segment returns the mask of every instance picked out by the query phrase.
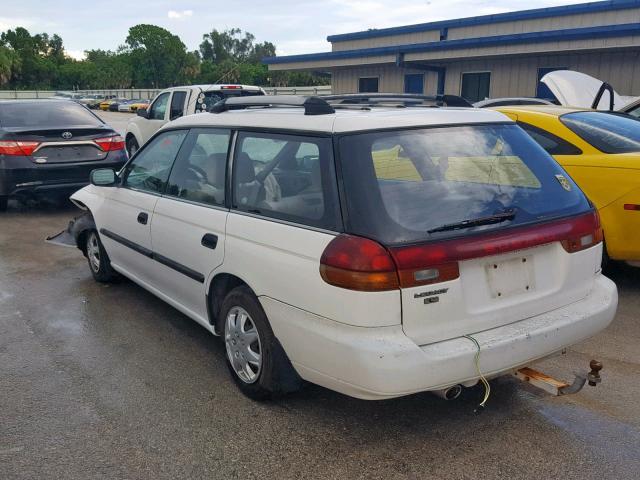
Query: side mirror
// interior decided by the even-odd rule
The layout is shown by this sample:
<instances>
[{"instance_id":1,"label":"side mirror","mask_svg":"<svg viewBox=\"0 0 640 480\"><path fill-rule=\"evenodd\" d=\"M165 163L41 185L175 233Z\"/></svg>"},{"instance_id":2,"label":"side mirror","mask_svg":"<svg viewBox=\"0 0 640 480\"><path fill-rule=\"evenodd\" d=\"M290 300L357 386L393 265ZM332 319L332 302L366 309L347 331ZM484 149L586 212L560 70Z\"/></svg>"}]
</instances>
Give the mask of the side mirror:
<instances>
[{"instance_id":1,"label":"side mirror","mask_svg":"<svg viewBox=\"0 0 640 480\"><path fill-rule=\"evenodd\" d=\"M96 169L91 171L90 176L90 184L97 186L115 186L117 177L114 170L109 168L102 168L100 169Z\"/></svg>"},{"instance_id":2,"label":"side mirror","mask_svg":"<svg viewBox=\"0 0 640 480\"><path fill-rule=\"evenodd\" d=\"M146 108L138 108L136 111L137 115L144 118L148 118L148 113Z\"/></svg>"}]
</instances>

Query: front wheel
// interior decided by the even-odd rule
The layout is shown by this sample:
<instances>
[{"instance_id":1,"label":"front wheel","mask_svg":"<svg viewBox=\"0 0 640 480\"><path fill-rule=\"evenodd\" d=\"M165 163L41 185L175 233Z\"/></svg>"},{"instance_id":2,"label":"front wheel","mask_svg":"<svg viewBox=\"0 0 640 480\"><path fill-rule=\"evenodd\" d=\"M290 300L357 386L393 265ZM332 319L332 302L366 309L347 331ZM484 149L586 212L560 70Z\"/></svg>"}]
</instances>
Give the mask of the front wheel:
<instances>
[{"instance_id":1,"label":"front wheel","mask_svg":"<svg viewBox=\"0 0 640 480\"><path fill-rule=\"evenodd\" d=\"M115 271L112 269L109 258L100 239L96 230L90 230L85 237L85 247L86 255L91 273L95 280L101 283L109 283L116 279L117 275Z\"/></svg>"},{"instance_id":2,"label":"front wheel","mask_svg":"<svg viewBox=\"0 0 640 480\"><path fill-rule=\"evenodd\" d=\"M275 337L264 312L257 298L247 286L241 286L232 290L223 301L221 313L224 324L223 336L226 349L227 365L236 384L245 395L255 400L264 400L278 394L296 391L301 387L302 382L293 368L280 344Z\"/></svg>"},{"instance_id":3,"label":"front wheel","mask_svg":"<svg viewBox=\"0 0 640 480\"><path fill-rule=\"evenodd\" d=\"M4 212L7 210L8 202L8 197L6 196L0 196L0 212Z\"/></svg>"},{"instance_id":4,"label":"front wheel","mask_svg":"<svg viewBox=\"0 0 640 480\"><path fill-rule=\"evenodd\" d=\"M136 153L139 148L139 146L137 140L133 137L129 137L126 141L126 146L129 158L130 158Z\"/></svg>"}]
</instances>

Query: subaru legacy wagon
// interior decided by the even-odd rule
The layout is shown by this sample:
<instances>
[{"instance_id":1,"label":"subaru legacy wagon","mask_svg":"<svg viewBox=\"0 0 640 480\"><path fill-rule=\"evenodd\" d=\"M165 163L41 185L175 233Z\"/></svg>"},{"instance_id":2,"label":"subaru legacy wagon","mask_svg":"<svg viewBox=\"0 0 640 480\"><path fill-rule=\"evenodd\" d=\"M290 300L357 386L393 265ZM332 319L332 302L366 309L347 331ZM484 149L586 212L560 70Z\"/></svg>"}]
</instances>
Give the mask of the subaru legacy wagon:
<instances>
[{"instance_id":1,"label":"subaru legacy wagon","mask_svg":"<svg viewBox=\"0 0 640 480\"><path fill-rule=\"evenodd\" d=\"M92 184L73 194L71 199L85 212L63 233L83 251L95 280L105 282L123 274L222 338L231 375L244 393L257 400L298 389L305 380L361 399L384 399L424 391L442 391L507 374L596 334L610 323L618 306L616 285L601 274L602 232L597 212L562 168L516 124L498 112L480 109L407 107L403 105L334 103L317 97L265 97L223 100L209 113L184 117L166 125L118 172L103 168L92 173Z\"/></svg>"}]
</instances>

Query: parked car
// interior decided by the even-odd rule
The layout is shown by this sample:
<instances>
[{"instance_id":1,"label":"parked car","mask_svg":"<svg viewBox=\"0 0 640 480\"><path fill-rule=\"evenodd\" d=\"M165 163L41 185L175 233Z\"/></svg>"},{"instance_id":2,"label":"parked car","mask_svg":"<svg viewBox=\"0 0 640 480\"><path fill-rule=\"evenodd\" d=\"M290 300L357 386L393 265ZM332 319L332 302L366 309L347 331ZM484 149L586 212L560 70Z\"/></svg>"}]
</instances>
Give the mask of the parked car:
<instances>
[{"instance_id":1,"label":"parked car","mask_svg":"<svg viewBox=\"0 0 640 480\"><path fill-rule=\"evenodd\" d=\"M477 108L486 108L502 106L517 105L552 105L552 102L544 99L525 97L513 97L511 98L501 98L487 99L474 103L473 106Z\"/></svg>"},{"instance_id":2,"label":"parked car","mask_svg":"<svg viewBox=\"0 0 640 480\"><path fill-rule=\"evenodd\" d=\"M547 73L540 81L545 84L557 99L559 104L563 106L582 108L589 108L601 110L610 110L628 113L638 108L640 101L639 97L620 95L613 87L598 79L581 72L569 70L560 70ZM640 112L637 112L635 116L639 116ZM602 90L600 97L596 100Z\"/></svg>"},{"instance_id":3,"label":"parked car","mask_svg":"<svg viewBox=\"0 0 640 480\"><path fill-rule=\"evenodd\" d=\"M85 107L66 100L12 100L0 102L0 210L5 210L10 196L49 192L56 190L72 191L89 184L89 171L101 167L120 168L127 160L123 138Z\"/></svg>"},{"instance_id":4,"label":"parked car","mask_svg":"<svg viewBox=\"0 0 640 480\"><path fill-rule=\"evenodd\" d=\"M128 123L125 138L129 155L133 155L138 148L142 145L161 127L166 123L182 116L203 112L222 99L241 96L261 96L266 94L261 87L242 85L197 85L171 88L162 91L155 97L148 109L137 108L136 112L138 116L131 119Z\"/></svg>"},{"instance_id":5,"label":"parked car","mask_svg":"<svg viewBox=\"0 0 640 480\"><path fill-rule=\"evenodd\" d=\"M109 100L116 98L116 96L114 95L99 95L95 100L88 102L87 107L91 109L98 109L100 108L100 104L104 101Z\"/></svg>"},{"instance_id":6,"label":"parked car","mask_svg":"<svg viewBox=\"0 0 640 480\"><path fill-rule=\"evenodd\" d=\"M117 98L109 104L108 109L108 111L117 112L119 111L119 107L121 104L125 104L129 102L129 99L123 98Z\"/></svg>"},{"instance_id":7,"label":"parked car","mask_svg":"<svg viewBox=\"0 0 640 480\"><path fill-rule=\"evenodd\" d=\"M148 109L149 107L150 101L148 100L140 100L129 105L129 110L134 113L140 108L144 109Z\"/></svg>"},{"instance_id":8,"label":"parked car","mask_svg":"<svg viewBox=\"0 0 640 480\"><path fill-rule=\"evenodd\" d=\"M597 212L558 164L521 129L502 114L485 109L334 106L317 97L276 96L228 99L217 104L212 114L184 116L162 127L121 170L94 170L91 184L70 197L85 213L54 241L68 239L85 253L94 279L104 283L122 273L224 339L231 375L244 394L259 399L300 388L300 378L361 399L383 399L423 391L456 392L482 378L499 376L586 339L606 327L614 316L618 299L615 285L601 274L602 236Z\"/></svg>"},{"instance_id":9,"label":"parked car","mask_svg":"<svg viewBox=\"0 0 640 480\"><path fill-rule=\"evenodd\" d=\"M640 177L640 121L621 113L598 111L561 107L524 106L520 107L499 107L497 110L511 117L560 163L598 209L603 227L607 258L624 261L640 267Z\"/></svg>"},{"instance_id":10,"label":"parked car","mask_svg":"<svg viewBox=\"0 0 640 480\"><path fill-rule=\"evenodd\" d=\"M99 108L104 111L109 111L111 105L120 101L127 100L125 99L124 99L113 97L114 98L106 99L99 104Z\"/></svg>"},{"instance_id":11,"label":"parked car","mask_svg":"<svg viewBox=\"0 0 640 480\"><path fill-rule=\"evenodd\" d=\"M131 111L131 106L135 104L136 105L140 103L142 101L139 99L129 99L128 101L122 102L118 104L118 111L121 112L125 112L130 113Z\"/></svg>"}]
</instances>

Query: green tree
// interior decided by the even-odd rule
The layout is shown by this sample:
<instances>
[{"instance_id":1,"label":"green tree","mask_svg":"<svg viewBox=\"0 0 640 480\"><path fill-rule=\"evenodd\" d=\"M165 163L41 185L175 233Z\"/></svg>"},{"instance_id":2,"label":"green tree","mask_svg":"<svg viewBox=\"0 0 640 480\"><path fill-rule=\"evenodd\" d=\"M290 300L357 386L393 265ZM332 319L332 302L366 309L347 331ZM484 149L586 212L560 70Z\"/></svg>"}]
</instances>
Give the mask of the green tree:
<instances>
[{"instance_id":1,"label":"green tree","mask_svg":"<svg viewBox=\"0 0 640 480\"><path fill-rule=\"evenodd\" d=\"M136 86L153 87L158 88L188 82L187 74L192 63L192 59L188 53L184 44L179 37L165 29L154 25L141 24L130 28L129 33L125 41L128 48L128 52L133 66L133 80Z\"/></svg>"}]
</instances>

